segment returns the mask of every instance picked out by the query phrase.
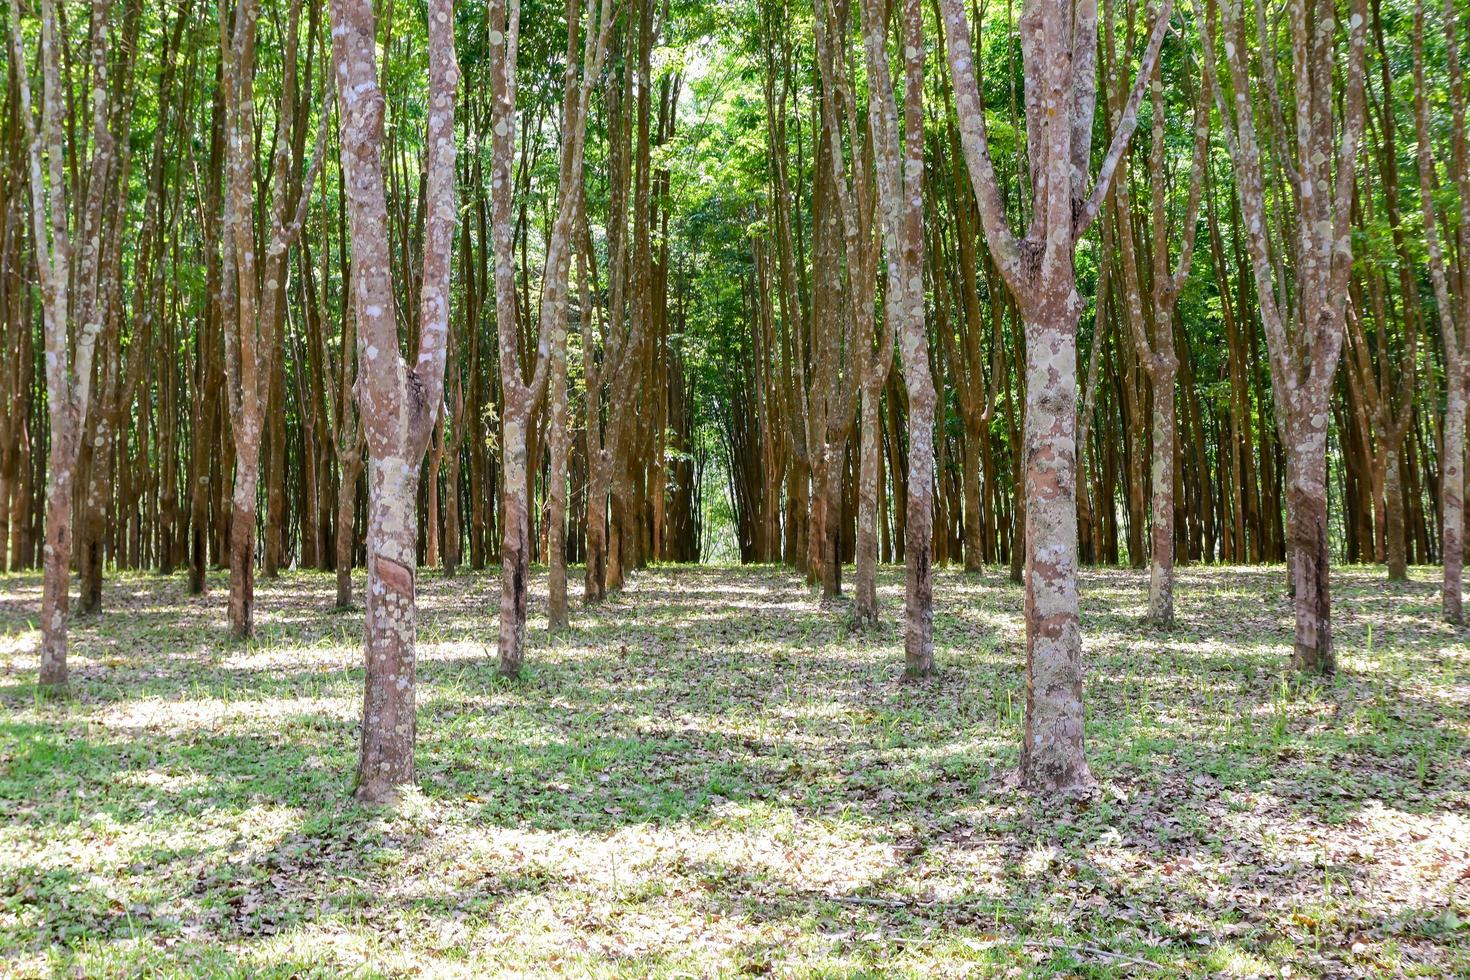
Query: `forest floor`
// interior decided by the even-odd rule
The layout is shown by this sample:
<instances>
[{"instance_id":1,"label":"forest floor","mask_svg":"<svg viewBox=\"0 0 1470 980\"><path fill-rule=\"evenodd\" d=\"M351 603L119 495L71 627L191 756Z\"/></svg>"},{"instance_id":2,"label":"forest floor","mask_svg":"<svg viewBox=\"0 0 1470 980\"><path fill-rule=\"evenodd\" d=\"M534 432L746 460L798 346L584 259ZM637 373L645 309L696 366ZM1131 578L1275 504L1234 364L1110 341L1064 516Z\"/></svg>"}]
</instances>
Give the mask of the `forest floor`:
<instances>
[{"instance_id":1,"label":"forest floor","mask_svg":"<svg viewBox=\"0 0 1470 980\"><path fill-rule=\"evenodd\" d=\"M497 680L493 655L500 580L492 574L421 576L418 787L390 812L349 805L361 687L360 612L331 612L331 577L298 572L258 583L259 638L246 646L225 641L224 579L204 599L186 597L184 579L124 574L107 582L104 616L79 619L73 633L74 698L61 704L36 697L38 576L0 576L0 975L802 975L833 976L1088 975L1470 975L1470 642L1438 621L1433 568L1391 587L1378 569L1334 570L1334 623L1342 671L1332 683L1296 683L1288 676L1289 614L1281 569L1187 567L1179 576L1179 626L1166 633L1143 627L1144 572L1091 570L1084 574L1089 756L1102 788L1096 800L1056 803L1006 788L1016 758L1023 700L1021 593L1000 571L936 576L937 678L901 683L902 569L884 570L880 595L892 619L878 635L856 635L798 579L782 568L651 568L562 637L545 633L544 574L535 578L527 672L516 684Z\"/></svg>"}]
</instances>

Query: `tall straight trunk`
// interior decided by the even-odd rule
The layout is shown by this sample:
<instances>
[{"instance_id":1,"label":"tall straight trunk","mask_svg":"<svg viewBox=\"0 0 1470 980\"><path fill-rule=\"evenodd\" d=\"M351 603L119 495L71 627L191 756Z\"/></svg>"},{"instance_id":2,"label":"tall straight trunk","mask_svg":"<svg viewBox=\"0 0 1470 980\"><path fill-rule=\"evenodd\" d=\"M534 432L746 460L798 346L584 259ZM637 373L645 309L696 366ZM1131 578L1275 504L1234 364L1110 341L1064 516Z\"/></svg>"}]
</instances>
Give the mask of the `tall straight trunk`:
<instances>
[{"instance_id":1,"label":"tall straight trunk","mask_svg":"<svg viewBox=\"0 0 1470 980\"><path fill-rule=\"evenodd\" d=\"M1092 342L1089 354L1081 417L1078 422L1077 449L1077 491L1080 553L1079 560L1085 562L1100 561L1100 549L1098 543L1099 529L1095 526L1092 496L1088 489L1087 464L1098 384L1102 349L1106 342L1107 318L1106 300L1110 263L1103 263L1099 269L1098 290L1095 300L1095 314ZM1111 253L1111 242L1107 224L1104 222L1102 235L1104 254Z\"/></svg>"},{"instance_id":2,"label":"tall straight trunk","mask_svg":"<svg viewBox=\"0 0 1470 980\"><path fill-rule=\"evenodd\" d=\"M456 376L453 396L450 400L455 405L452 424L446 428L454 430L447 449L447 470L445 480L442 557L445 576L455 575L462 561L462 530L460 493L461 489L462 456L468 425L464 413L461 380Z\"/></svg>"},{"instance_id":3,"label":"tall straight trunk","mask_svg":"<svg viewBox=\"0 0 1470 980\"><path fill-rule=\"evenodd\" d=\"M652 264L650 234L651 173L650 150L651 94L651 61L655 12L652 0L640 0L637 9L636 57L626 58L622 102L626 102L636 94L633 116L632 204L633 226L630 241L623 243L617 270L613 274L613 333L619 333L620 304L627 291L630 321L627 336L621 340L621 360L611 382L607 446L610 486L610 515L606 585L609 590L621 589L627 573L637 565L633 470L638 442L638 416L635 393L644 376L645 349L648 341ZM628 179L628 162L624 146L623 180ZM626 274L626 284L618 281Z\"/></svg>"},{"instance_id":4,"label":"tall straight trunk","mask_svg":"<svg viewBox=\"0 0 1470 980\"><path fill-rule=\"evenodd\" d=\"M410 367L401 355L392 292L382 154L384 102L376 67L376 21L372 0L331 0L332 54L341 121L341 158L352 244L352 298L357 332L359 405L370 456L368 521L364 696L356 796L367 803L393 802L401 786L415 781L416 619L416 507L419 471L442 397L449 327L450 269L456 213L454 108L459 75L455 54L452 0L428 0L429 97L426 139L425 225L416 358Z\"/></svg>"},{"instance_id":5,"label":"tall straight trunk","mask_svg":"<svg viewBox=\"0 0 1470 980\"><path fill-rule=\"evenodd\" d=\"M286 528L286 438L284 357L281 351L285 302L283 296L276 301L276 323L272 326L276 354L272 357L273 365L269 397L265 404L266 468L266 514L261 572L268 578L276 578L283 562ZM286 284L280 283L277 288L283 290Z\"/></svg>"},{"instance_id":6,"label":"tall straight trunk","mask_svg":"<svg viewBox=\"0 0 1470 980\"><path fill-rule=\"evenodd\" d=\"M103 359L97 372L100 386L86 427L82 455L86 489L77 504L81 611L93 614L101 610L103 566L110 555L117 566L125 565L121 512L126 499L130 465L117 455L128 435L122 428L137 385L128 384L146 359L138 350L147 346L149 327L142 312L153 240L148 217L137 241L139 254L133 270L139 282L133 320L134 343L129 345L129 378L123 379L121 332L122 302L119 293L123 223L119 211L109 208L101 219L96 294L90 301L104 323L101 336ZM131 127L135 94L132 79L136 45L124 45L117 50L110 102L116 103L115 163L106 178L110 189L128 187L132 156ZM133 2L126 6L120 36L131 37L137 33L141 6ZM138 434L146 434L146 418L139 418Z\"/></svg>"},{"instance_id":7,"label":"tall straight trunk","mask_svg":"<svg viewBox=\"0 0 1470 980\"><path fill-rule=\"evenodd\" d=\"M79 471L86 475L84 492L77 508L77 561L79 577L78 609L83 614L99 613L102 602L102 575L105 562L105 539L108 528L109 506L114 492L114 435L110 407L116 397L119 350L116 340L117 326L115 322L104 327L102 338L103 362L99 367L101 386L94 411L90 412L92 425L81 447Z\"/></svg>"},{"instance_id":8,"label":"tall straight trunk","mask_svg":"<svg viewBox=\"0 0 1470 980\"><path fill-rule=\"evenodd\" d=\"M211 110L211 137L203 223L206 303L193 344L193 363L190 379L190 439L188 473L189 522L187 547L189 570L189 595L203 595L207 589L211 455L216 439L219 344L217 335L222 317L222 278L219 217L222 198L224 139L224 94L216 87Z\"/></svg>"},{"instance_id":9,"label":"tall straight trunk","mask_svg":"<svg viewBox=\"0 0 1470 980\"><path fill-rule=\"evenodd\" d=\"M549 626L554 630L568 627L566 523L570 442L567 371L567 326L568 280L580 212L585 203L581 185L586 121L592 81L599 72L611 39L611 9L604 5L599 23L591 23L592 0L588 0L588 20L580 78L575 68L580 22L578 0L567 0L568 42L563 117L566 129L559 181L561 199L546 271L541 316L541 336L549 340L550 392L548 503ZM590 314L585 304L579 311L584 318ZM590 360L590 349L583 348Z\"/></svg>"},{"instance_id":10,"label":"tall straight trunk","mask_svg":"<svg viewBox=\"0 0 1470 980\"><path fill-rule=\"evenodd\" d=\"M814 283L811 318L807 318L810 378L803 396L808 455L813 477L812 508L808 540L809 580L820 581L824 601L841 595L843 478L856 397L865 375L878 370L870 351L874 329L878 244L874 237L873 204L867 149L858 121L847 63L848 4L819 4L814 31L822 83L818 101L819 122L812 205ZM799 338L793 342L793 352L802 345Z\"/></svg>"},{"instance_id":11,"label":"tall straight trunk","mask_svg":"<svg viewBox=\"0 0 1470 980\"><path fill-rule=\"evenodd\" d=\"M961 472L963 555L965 572L978 573L983 569L984 555L984 530L982 522L980 467L983 440L980 427L971 425L966 419L962 445Z\"/></svg>"},{"instance_id":12,"label":"tall straight trunk","mask_svg":"<svg viewBox=\"0 0 1470 980\"><path fill-rule=\"evenodd\" d=\"M1132 341L1152 397L1150 584L1147 619L1166 628L1174 622L1175 496L1177 454L1175 384L1179 369L1174 340L1174 315L1178 298L1188 280L1193 254L1208 151L1210 91L1208 80L1199 88L1194 111L1194 143L1186 206L1177 235L1170 235L1166 197L1169 176L1166 170L1166 116L1162 82L1156 78L1150 88L1152 107L1152 143L1148 162L1152 268L1149 317L1145 317L1141 281L1145 257L1135 255L1134 223L1126 162L1121 163L1114 189L1117 238L1123 270L1122 282L1127 300L1124 312L1130 323ZM1105 2L1104 46L1115 77L1108 105L1117 127L1129 88L1123 66L1114 56L1112 2ZM1135 445L1129 471L1141 469L1142 445ZM1170 238L1180 241L1176 266L1170 270ZM1141 554L1134 553L1134 564L1141 564ZM1130 551L1136 537L1130 528Z\"/></svg>"},{"instance_id":13,"label":"tall straight trunk","mask_svg":"<svg viewBox=\"0 0 1470 980\"><path fill-rule=\"evenodd\" d=\"M589 268L590 235L579 236L582 243L578 250L579 273L578 277L580 324L584 362L588 486L585 513L585 549L584 604L599 602L605 597L607 568L606 510L609 488L607 480L609 469L603 444L601 415L602 377L593 343L592 308Z\"/></svg>"},{"instance_id":14,"label":"tall straight trunk","mask_svg":"<svg viewBox=\"0 0 1470 980\"><path fill-rule=\"evenodd\" d=\"M548 535L549 595L548 618L552 630L566 629L569 625L567 586L567 555L566 532L568 484L568 460L571 434L568 425L568 404L565 326L563 326L559 351L554 352L550 396L551 410L549 446L550 452L547 493L548 501Z\"/></svg>"},{"instance_id":15,"label":"tall straight trunk","mask_svg":"<svg viewBox=\"0 0 1470 980\"><path fill-rule=\"evenodd\" d=\"M425 545L425 564L432 567L440 564L440 529L439 480L444 454L445 423L442 409L439 413L431 440L427 473L426 502L426 512L424 529Z\"/></svg>"}]
</instances>

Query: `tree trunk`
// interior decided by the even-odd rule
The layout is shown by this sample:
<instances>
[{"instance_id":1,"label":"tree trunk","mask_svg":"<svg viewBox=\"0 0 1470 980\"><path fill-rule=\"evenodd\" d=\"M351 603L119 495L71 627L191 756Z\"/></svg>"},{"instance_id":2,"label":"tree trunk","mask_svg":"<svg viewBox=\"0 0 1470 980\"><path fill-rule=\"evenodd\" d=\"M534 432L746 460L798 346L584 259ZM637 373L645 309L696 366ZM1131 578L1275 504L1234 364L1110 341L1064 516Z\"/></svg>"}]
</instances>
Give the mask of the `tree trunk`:
<instances>
[{"instance_id":1,"label":"tree trunk","mask_svg":"<svg viewBox=\"0 0 1470 980\"><path fill-rule=\"evenodd\" d=\"M550 429L549 440L550 458L547 489L548 509L547 561L549 566L549 625L552 630L562 630L569 627L567 587L567 553L566 540L569 448L567 373L565 313L561 312L560 341L553 337L550 389Z\"/></svg>"},{"instance_id":2,"label":"tree trunk","mask_svg":"<svg viewBox=\"0 0 1470 980\"><path fill-rule=\"evenodd\" d=\"M880 404L883 383L886 379L886 370L881 377L867 377L861 391L861 422L859 470L859 510L855 558L854 623L864 629L875 627L878 621L878 605L876 593L876 568L878 559L877 521L879 505L879 459L881 451Z\"/></svg>"},{"instance_id":3,"label":"tree trunk","mask_svg":"<svg viewBox=\"0 0 1470 980\"><path fill-rule=\"evenodd\" d=\"M253 632L253 598L256 521L256 497L258 470L242 462L237 469L231 514L229 621L231 633L238 639L249 639ZM247 451L242 451L239 459L244 459Z\"/></svg>"},{"instance_id":4,"label":"tree trunk","mask_svg":"<svg viewBox=\"0 0 1470 980\"><path fill-rule=\"evenodd\" d=\"M502 581L498 654L501 675L512 678L518 676L524 657L527 579L529 571L529 518L525 487L527 456L524 421L529 412L529 405L513 403L506 397L502 442L504 480L501 547Z\"/></svg>"},{"instance_id":5,"label":"tree trunk","mask_svg":"<svg viewBox=\"0 0 1470 980\"><path fill-rule=\"evenodd\" d=\"M1159 365L1151 376L1154 397L1153 414L1151 533L1151 572L1148 617L1151 622L1164 627L1172 626L1174 619L1173 585L1174 573L1175 398L1173 365ZM1161 331L1169 328L1161 325Z\"/></svg>"},{"instance_id":6,"label":"tree trunk","mask_svg":"<svg viewBox=\"0 0 1470 980\"><path fill-rule=\"evenodd\" d=\"M1458 624L1463 622L1462 595L1463 538L1464 534L1464 490L1465 424L1467 403L1464 380L1454 373L1447 377L1448 397L1443 430L1443 451L1441 459L1442 553L1443 570L1442 615L1447 622Z\"/></svg>"},{"instance_id":7,"label":"tree trunk","mask_svg":"<svg viewBox=\"0 0 1470 980\"><path fill-rule=\"evenodd\" d=\"M979 573L983 568L983 532L981 507L980 457L982 444L981 427L966 417L961 476L963 495L964 570L969 573Z\"/></svg>"},{"instance_id":8,"label":"tree trunk","mask_svg":"<svg viewBox=\"0 0 1470 980\"><path fill-rule=\"evenodd\" d=\"M1316 404L1308 411L1320 411L1320 415L1297 419L1293 425L1292 444L1288 451L1288 513L1296 627L1292 664L1295 670L1331 675L1336 669L1330 622L1328 517L1326 499L1326 404ZM1321 424L1314 424L1312 418L1321 418Z\"/></svg>"},{"instance_id":9,"label":"tree trunk","mask_svg":"<svg viewBox=\"0 0 1470 980\"><path fill-rule=\"evenodd\" d=\"M366 591L366 671L359 760L355 795L368 802L391 802L400 786L415 783L416 601L415 597L417 465L403 455L388 455L369 462L368 577Z\"/></svg>"},{"instance_id":10,"label":"tree trunk","mask_svg":"<svg viewBox=\"0 0 1470 980\"><path fill-rule=\"evenodd\" d=\"M1408 578L1406 550L1404 503L1399 447L1395 444L1390 451L1386 451L1387 461L1385 468L1386 556L1389 582L1406 582Z\"/></svg>"},{"instance_id":11,"label":"tree trunk","mask_svg":"<svg viewBox=\"0 0 1470 980\"><path fill-rule=\"evenodd\" d=\"M440 537L439 478L444 452L445 424L442 409L438 414L428 463L426 490L426 511L424 531L425 539L425 565L432 567L438 566L441 560L440 547Z\"/></svg>"},{"instance_id":12,"label":"tree trunk","mask_svg":"<svg viewBox=\"0 0 1470 980\"><path fill-rule=\"evenodd\" d=\"M72 492L76 451L70 438L58 436L53 427L52 441L48 458L48 474L41 616L42 638L40 657L39 682L43 688L64 693L69 683L67 658L68 644L69 578L72 547Z\"/></svg>"},{"instance_id":13,"label":"tree trunk","mask_svg":"<svg viewBox=\"0 0 1470 980\"><path fill-rule=\"evenodd\" d=\"M1091 787L1094 783L1084 752L1084 713L1077 575L1076 474L1076 312L1063 307L1044 317L1030 315L1025 322L1027 349L1024 461L1026 491L1025 550L1027 557L1025 610L1027 681L1025 721L1019 773L1024 784L1046 791Z\"/></svg>"},{"instance_id":14,"label":"tree trunk","mask_svg":"<svg viewBox=\"0 0 1470 980\"><path fill-rule=\"evenodd\" d=\"M357 481L362 469L362 455L355 451L339 457L340 467L340 480L338 489L335 542L336 608L346 610L352 607L352 576L354 552L354 520L357 490Z\"/></svg>"},{"instance_id":15,"label":"tree trunk","mask_svg":"<svg viewBox=\"0 0 1470 980\"><path fill-rule=\"evenodd\" d=\"M598 449L589 453L589 489L586 518L586 565L584 581L584 602L595 603L605 599L608 574L607 522L606 510L609 490L608 481L609 466L605 450ZM588 426L596 423L589 419Z\"/></svg>"},{"instance_id":16,"label":"tree trunk","mask_svg":"<svg viewBox=\"0 0 1470 980\"><path fill-rule=\"evenodd\" d=\"M352 304L358 338L357 398L370 455L367 554L364 704L356 796L367 803L392 803L400 786L414 782L415 711L417 500L419 471L442 399L450 312L450 269L456 213L454 108L459 76L455 55L452 0L428 0L429 103L425 139L425 224L416 352L411 366L402 356L391 288L386 199L382 163L384 104L376 63L377 28L372 0L331 0L332 58L337 87L341 158L352 244ZM342 496L351 494L345 472Z\"/></svg>"},{"instance_id":17,"label":"tree trunk","mask_svg":"<svg viewBox=\"0 0 1470 980\"><path fill-rule=\"evenodd\" d=\"M909 468L905 534L906 590L905 617L905 675L911 679L931 675L934 671L933 648L932 575L934 455L933 432L935 394L931 381L924 387L928 377L927 359L916 369L909 366L910 344L905 340L905 374L909 377ZM921 373L923 379L912 379Z\"/></svg>"}]
</instances>

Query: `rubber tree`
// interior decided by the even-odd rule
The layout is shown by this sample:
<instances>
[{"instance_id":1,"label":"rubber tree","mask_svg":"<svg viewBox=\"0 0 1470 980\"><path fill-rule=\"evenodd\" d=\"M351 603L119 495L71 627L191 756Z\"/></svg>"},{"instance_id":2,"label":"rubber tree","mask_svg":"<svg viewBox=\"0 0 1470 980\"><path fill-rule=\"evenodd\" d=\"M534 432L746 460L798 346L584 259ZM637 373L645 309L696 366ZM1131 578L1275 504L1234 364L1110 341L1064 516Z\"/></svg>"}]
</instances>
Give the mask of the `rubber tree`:
<instances>
[{"instance_id":1,"label":"rubber tree","mask_svg":"<svg viewBox=\"0 0 1470 980\"><path fill-rule=\"evenodd\" d=\"M394 308L382 156L385 103L376 65L376 22L373 0L331 0L332 54L340 118L340 149L352 253L351 295L357 329L357 399L369 454L365 654L366 674L356 797L368 803L392 803L400 787L415 781L415 743L417 490L421 466L442 397L450 305L450 268L456 215L454 111L459 72L455 54L453 0L428 0L429 98L425 135L425 223L417 353L411 366L402 356Z\"/></svg>"},{"instance_id":2,"label":"rubber tree","mask_svg":"<svg viewBox=\"0 0 1470 980\"><path fill-rule=\"evenodd\" d=\"M527 432L535 405L545 393L549 378L558 377L552 421L552 479L565 483L567 449L565 385L569 272L581 195L586 123L593 85L608 49L614 24L609 0L603 0L598 25L589 23L581 64L576 60L580 23L575 0L569 0L568 68L564 83L564 120L558 182L558 207L548 240L539 325L539 338L529 381L522 374L512 197L516 122L516 71L521 9L519 0L496 0L490 4L489 54L492 98L492 152L491 209L502 406L503 509L502 526L502 588L498 650L500 673L511 678L518 675L523 661L530 546L527 489ZM553 626L566 625L565 541L557 540L559 597L554 601ZM565 523L565 486L553 493L554 521ZM590 21L593 0L587 0Z\"/></svg>"},{"instance_id":3,"label":"rubber tree","mask_svg":"<svg viewBox=\"0 0 1470 980\"><path fill-rule=\"evenodd\" d=\"M1430 275L1435 296L1445 356L1446 405L1443 427L1442 471L1440 480L1443 554L1442 616L1451 623L1463 623L1462 582L1464 541L1465 419L1470 396L1470 374L1464 361L1470 346L1470 137L1467 133L1466 92L1456 5L1448 0L1443 9L1451 125L1449 155L1437 154L1424 67L1424 6L1422 0L1415 6L1414 45L1415 110L1420 194ZM1441 165L1456 192L1458 213L1441 215L1434 194L1441 184Z\"/></svg>"},{"instance_id":4,"label":"rubber tree","mask_svg":"<svg viewBox=\"0 0 1470 980\"><path fill-rule=\"evenodd\" d=\"M1023 320L1026 358L1022 473L1025 483L1025 534L1026 709L1018 780L1041 791L1090 791L1095 784L1084 753L1084 714L1079 613L1076 484L1076 337L1083 302L1076 289L1075 253L1080 238L1097 217L1137 125L1138 109L1155 68L1172 9L1172 0L1160 4L1131 92L1114 125L1112 140L1088 191L1097 89L1098 8L1095 0L1026 0L1019 23L1025 78L1025 111L1032 221L1023 236L1012 232L992 159L964 0L940 0L947 54L962 145L987 244Z\"/></svg>"},{"instance_id":5,"label":"rubber tree","mask_svg":"<svg viewBox=\"0 0 1470 980\"><path fill-rule=\"evenodd\" d=\"M1292 0L1288 5L1295 126L1286 124L1273 40L1263 7L1255 3L1256 41L1248 37L1240 0L1224 0L1221 30L1233 109L1219 83L1212 86L1235 171L1236 193L1244 220L1244 236L1267 342L1278 429L1286 457L1286 504L1290 573L1295 609L1294 669L1331 675L1337 668L1331 635L1326 451L1334 378L1344 343L1344 310L1353 260L1351 229L1358 145L1364 114L1364 68L1367 25L1366 0L1353 0L1345 82L1338 100L1335 4L1329 0ZM1287 243L1274 244L1267 204L1267 178L1249 66L1258 60L1267 113L1265 128L1273 166L1288 186L1290 213L1283 222ZM1207 71L1216 72L1215 11L1211 2L1202 36ZM1291 291L1277 289L1290 276Z\"/></svg>"},{"instance_id":6,"label":"rubber tree","mask_svg":"<svg viewBox=\"0 0 1470 980\"><path fill-rule=\"evenodd\" d=\"M924 55L923 20L921 0L902 0L899 10L904 93L902 127L888 60L886 11L881 0L862 0L863 45L869 80L869 123L873 136L873 155L886 261L885 341L876 360L866 364L863 413L876 433L878 377L886 377L889 365L882 360L884 350L891 356L893 334L899 338L903 376L908 395L909 473L906 513L905 675L911 679L933 674L932 560L935 465L933 436L937 394L930 369L923 286L924 246L923 184L924 156L923 77ZM866 471L861 486L865 495L870 488Z\"/></svg>"},{"instance_id":7,"label":"rubber tree","mask_svg":"<svg viewBox=\"0 0 1470 980\"><path fill-rule=\"evenodd\" d=\"M68 76L63 74L57 0L41 0L39 65L43 82L39 127L35 116L18 0L10 0L10 41L26 138L33 242L41 288L46 387L50 441L48 450L39 679L41 687L60 693L68 687L68 612L74 490L80 446L90 406L94 356L105 313L98 300L108 292L99 281L102 230L116 148L110 125L110 92L108 68L109 0L92 0L88 38L90 97L80 102L90 107L91 159L75 159L75 144L68 145L65 112L71 101ZM87 170L86 193L75 215L68 197L68 166Z\"/></svg>"},{"instance_id":8,"label":"rubber tree","mask_svg":"<svg viewBox=\"0 0 1470 980\"><path fill-rule=\"evenodd\" d=\"M1176 432L1175 384L1180 367L1174 344L1174 316L1179 296L1188 281L1196 237L1209 142L1211 108L1208 79L1199 87L1193 115L1193 148L1187 180L1187 199L1175 233L1171 235L1167 190L1172 182L1167 163L1166 112L1163 81L1156 74L1150 85L1152 142L1148 156L1148 226L1151 238L1147 309L1145 303L1141 256L1135 242L1135 224L1125 155L1114 184L1114 223L1126 303L1125 312L1136 351L1152 394L1150 581L1147 620L1161 627L1174 624L1174 579ZM1115 128L1129 90L1124 63L1114 56L1112 3L1105 3L1104 34L1112 83L1107 101ZM1176 264L1170 268L1170 240L1179 242Z\"/></svg>"}]
</instances>

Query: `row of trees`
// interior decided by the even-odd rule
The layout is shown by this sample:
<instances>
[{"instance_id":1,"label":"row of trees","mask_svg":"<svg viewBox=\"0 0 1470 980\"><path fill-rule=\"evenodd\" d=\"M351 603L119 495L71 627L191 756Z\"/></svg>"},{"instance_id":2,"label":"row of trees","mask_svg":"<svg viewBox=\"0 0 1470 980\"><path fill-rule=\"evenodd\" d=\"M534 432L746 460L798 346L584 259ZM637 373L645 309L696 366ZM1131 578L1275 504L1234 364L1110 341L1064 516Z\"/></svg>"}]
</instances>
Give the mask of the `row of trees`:
<instances>
[{"instance_id":1,"label":"row of trees","mask_svg":"<svg viewBox=\"0 0 1470 980\"><path fill-rule=\"evenodd\" d=\"M1088 560L1150 565L1149 620L1172 623L1175 560L1289 562L1297 669L1331 673L1330 560L1443 561L1445 617L1459 621L1470 285L1470 171L1458 9L1378 0L1202 3L1035 0L972 17L960 0L687 3L607 0L526 9L514 0L455 11L452 1L264 0L157 8L137 0L8 2L0 181L0 385L11 409L0 422L0 556L9 568L44 567L40 682L64 688L71 568L85 612L102 609L104 568L188 568L190 591L204 592L210 565L229 567L229 629L252 634L254 577L292 565L336 570L340 606L352 602L352 567L367 566L366 686L359 795L382 800L413 778L415 581L423 566L501 565L500 667L515 676L525 656L529 564L548 564L550 627L569 626L568 563L584 564L583 601L599 602L643 562L699 560L729 540L740 560L789 562L834 599L853 564L853 620L878 623L877 564L904 562L906 674L933 672L933 565L1005 563L1026 589L1028 699L1020 775L1043 790L1086 787L1077 567Z\"/></svg>"}]
</instances>

